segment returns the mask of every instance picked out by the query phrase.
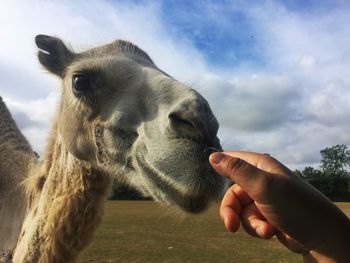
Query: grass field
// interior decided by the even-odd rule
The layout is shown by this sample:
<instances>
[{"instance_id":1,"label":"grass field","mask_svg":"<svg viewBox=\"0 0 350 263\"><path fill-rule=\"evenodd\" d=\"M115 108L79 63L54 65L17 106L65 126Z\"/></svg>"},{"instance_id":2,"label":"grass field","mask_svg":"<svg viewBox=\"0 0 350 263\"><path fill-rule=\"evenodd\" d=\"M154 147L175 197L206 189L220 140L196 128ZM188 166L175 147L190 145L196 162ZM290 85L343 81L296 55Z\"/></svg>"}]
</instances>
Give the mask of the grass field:
<instances>
[{"instance_id":1,"label":"grass field","mask_svg":"<svg viewBox=\"0 0 350 263\"><path fill-rule=\"evenodd\" d=\"M165 208L151 201L109 201L107 205L104 219L95 236L93 244L85 251L81 258L81 262L191 262L234 262L243 263L247 262L258 263L288 262L295 263L302 262L300 257L289 252L274 239L266 241L250 237L241 230L235 234L228 233L224 228L219 218L217 205L213 205L207 212L196 216L187 216L179 215L169 208ZM350 203L339 203L340 208L350 216Z\"/></svg>"}]
</instances>

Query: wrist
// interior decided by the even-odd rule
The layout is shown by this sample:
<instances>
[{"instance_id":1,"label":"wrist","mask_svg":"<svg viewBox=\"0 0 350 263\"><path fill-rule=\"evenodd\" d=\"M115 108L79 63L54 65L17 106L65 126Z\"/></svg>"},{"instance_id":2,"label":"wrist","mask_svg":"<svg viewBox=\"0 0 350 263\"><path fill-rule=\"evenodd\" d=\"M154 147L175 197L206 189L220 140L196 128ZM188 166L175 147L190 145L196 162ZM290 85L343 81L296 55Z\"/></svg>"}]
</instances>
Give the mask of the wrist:
<instances>
[{"instance_id":1,"label":"wrist","mask_svg":"<svg viewBox=\"0 0 350 263\"><path fill-rule=\"evenodd\" d=\"M329 258L326 258L322 255L317 253L309 252L308 254L303 256L304 263L335 263L337 262Z\"/></svg>"},{"instance_id":2,"label":"wrist","mask_svg":"<svg viewBox=\"0 0 350 263\"><path fill-rule=\"evenodd\" d=\"M344 256L338 255L335 256L337 257L328 256L315 250L311 251L307 254L303 256L304 262L307 263L345 263L349 261L347 260L349 257L345 255Z\"/></svg>"},{"instance_id":3,"label":"wrist","mask_svg":"<svg viewBox=\"0 0 350 263\"><path fill-rule=\"evenodd\" d=\"M350 256L350 221L348 227L344 227L341 231L334 231L332 236L325 236L324 239L325 242L322 242L319 247L311 250L306 254L304 256L304 262L309 263L345 263L349 262Z\"/></svg>"}]
</instances>

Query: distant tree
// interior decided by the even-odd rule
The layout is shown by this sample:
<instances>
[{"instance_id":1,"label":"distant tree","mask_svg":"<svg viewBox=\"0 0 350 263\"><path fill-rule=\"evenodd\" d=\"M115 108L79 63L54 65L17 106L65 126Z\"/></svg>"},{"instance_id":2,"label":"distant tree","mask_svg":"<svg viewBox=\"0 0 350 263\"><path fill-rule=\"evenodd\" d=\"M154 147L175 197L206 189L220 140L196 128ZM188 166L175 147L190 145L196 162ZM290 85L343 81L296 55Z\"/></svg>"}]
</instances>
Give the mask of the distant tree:
<instances>
[{"instance_id":1,"label":"distant tree","mask_svg":"<svg viewBox=\"0 0 350 263\"><path fill-rule=\"evenodd\" d=\"M349 177L329 176L315 176L308 179L308 182L333 201L349 201L350 199L350 194L348 190L349 181Z\"/></svg>"},{"instance_id":2,"label":"distant tree","mask_svg":"<svg viewBox=\"0 0 350 263\"><path fill-rule=\"evenodd\" d=\"M321 171L309 166L305 167L301 173L302 173L303 177L307 178L311 178L319 176L322 176L323 175Z\"/></svg>"},{"instance_id":3,"label":"distant tree","mask_svg":"<svg viewBox=\"0 0 350 263\"><path fill-rule=\"evenodd\" d=\"M300 170L296 169L293 171L294 174L300 177L304 177L304 176Z\"/></svg>"},{"instance_id":4,"label":"distant tree","mask_svg":"<svg viewBox=\"0 0 350 263\"><path fill-rule=\"evenodd\" d=\"M350 152L346 145L334 145L336 146L328 147L320 151L321 157L321 163L320 170L316 169L312 167L305 167L301 173L306 180L312 185L328 197L333 201L350 201L350 194L349 190L350 184L350 174L347 169L350 167Z\"/></svg>"},{"instance_id":5,"label":"distant tree","mask_svg":"<svg viewBox=\"0 0 350 263\"><path fill-rule=\"evenodd\" d=\"M327 176L348 176L350 175L347 169L350 165L350 149L349 151L347 145L334 145L336 146L328 147L320 151L321 157L321 169L323 173Z\"/></svg>"}]
</instances>

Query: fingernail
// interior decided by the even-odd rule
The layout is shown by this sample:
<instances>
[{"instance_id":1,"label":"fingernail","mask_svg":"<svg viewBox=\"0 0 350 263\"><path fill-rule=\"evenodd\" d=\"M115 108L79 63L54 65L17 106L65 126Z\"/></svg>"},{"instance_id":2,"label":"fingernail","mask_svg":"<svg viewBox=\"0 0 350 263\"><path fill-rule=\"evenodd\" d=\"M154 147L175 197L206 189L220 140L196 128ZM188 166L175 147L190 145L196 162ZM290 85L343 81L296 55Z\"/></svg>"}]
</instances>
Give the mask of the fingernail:
<instances>
[{"instance_id":1,"label":"fingernail","mask_svg":"<svg viewBox=\"0 0 350 263\"><path fill-rule=\"evenodd\" d=\"M213 153L211 156L211 161L216 164L218 164L222 161L221 160L225 158L225 155L221 153Z\"/></svg>"},{"instance_id":2,"label":"fingernail","mask_svg":"<svg viewBox=\"0 0 350 263\"><path fill-rule=\"evenodd\" d=\"M233 231L231 230L230 227L229 221L227 217L225 217L224 220L224 225L227 230L231 232Z\"/></svg>"},{"instance_id":3,"label":"fingernail","mask_svg":"<svg viewBox=\"0 0 350 263\"><path fill-rule=\"evenodd\" d=\"M224 225L227 230L228 228L228 222L227 218L224 218Z\"/></svg>"},{"instance_id":4,"label":"fingernail","mask_svg":"<svg viewBox=\"0 0 350 263\"><path fill-rule=\"evenodd\" d=\"M256 228L256 233L259 235L257 236L264 237L265 235L264 230L262 226L260 226Z\"/></svg>"}]
</instances>

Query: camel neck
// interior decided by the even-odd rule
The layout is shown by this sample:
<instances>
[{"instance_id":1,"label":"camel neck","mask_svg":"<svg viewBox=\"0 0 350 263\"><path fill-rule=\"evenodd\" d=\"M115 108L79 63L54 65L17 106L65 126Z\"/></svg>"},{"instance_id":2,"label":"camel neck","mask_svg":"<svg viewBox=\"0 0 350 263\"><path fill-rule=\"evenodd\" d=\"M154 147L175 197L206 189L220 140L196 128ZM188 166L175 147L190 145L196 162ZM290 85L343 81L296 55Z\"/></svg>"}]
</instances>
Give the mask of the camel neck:
<instances>
[{"instance_id":1,"label":"camel neck","mask_svg":"<svg viewBox=\"0 0 350 263\"><path fill-rule=\"evenodd\" d=\"M45 159L44 170L47 173L38 200L36 208L32 209L31 213L24 222L23 229L34 229L29 232L25 232L19 241L16 250L23 255L15 255L14 258L17 256L20 260L14 262L75 262L79 252L89 244L93 234L100 222L103 214L105 200L110 186L111 179L101 171L92 167L89 163L79 160L69 153L59 138L50 146L52 153L45 155L51 157L50 161Z\"/></svg>"}]
</instances>

